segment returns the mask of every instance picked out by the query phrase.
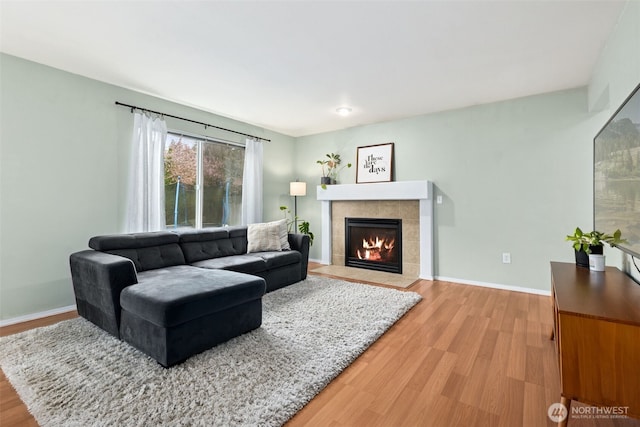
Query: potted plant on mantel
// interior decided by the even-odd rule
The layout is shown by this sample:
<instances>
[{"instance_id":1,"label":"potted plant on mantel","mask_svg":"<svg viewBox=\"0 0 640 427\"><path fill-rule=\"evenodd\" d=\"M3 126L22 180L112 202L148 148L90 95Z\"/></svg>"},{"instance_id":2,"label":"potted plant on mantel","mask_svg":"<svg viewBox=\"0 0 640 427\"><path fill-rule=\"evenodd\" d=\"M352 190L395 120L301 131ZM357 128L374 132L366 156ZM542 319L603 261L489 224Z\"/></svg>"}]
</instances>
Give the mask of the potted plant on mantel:
<instances>
[{"instance_id":1,"label":"potted plant on mantel","mask_svg":"<svg viewBox=\"0 0 640 427\"><path fill-rule=\"evenodd\" d=\"M349 163L340 167L339 167L342 161L339 154L331 153L326 154L327 160L318 160L317 163L321 165L322 169L321 185L324 190L328 184L336 184L338 175L340 171L346 167L350 168L353 164Z\"/></svg>"},{"instance_id":2,"label":"potted plant on mantel","mask_svg":"<svg viewBox=\"0 0 640 427\"><path fill-rule=\"evenodd\" d=\"M604 243L607 243L611 246L621 243L626 243L626 239L621 239L621 232L618 228L612 235L603 233L598 231L584 232L577 226L572 236L567 234L566 239L568 241L573 241L572 245L575 251L575 255L576 265L589 268L589 254L595 254L602 255Z\"/></svg>"}]
</instances>

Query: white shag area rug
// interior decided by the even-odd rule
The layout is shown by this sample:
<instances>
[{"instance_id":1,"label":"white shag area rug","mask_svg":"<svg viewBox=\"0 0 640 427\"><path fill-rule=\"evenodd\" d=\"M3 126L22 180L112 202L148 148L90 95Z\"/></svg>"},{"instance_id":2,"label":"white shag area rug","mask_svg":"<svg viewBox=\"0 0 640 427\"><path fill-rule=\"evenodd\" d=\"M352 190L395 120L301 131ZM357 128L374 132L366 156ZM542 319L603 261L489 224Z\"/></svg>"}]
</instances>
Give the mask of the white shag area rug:
<instances>
[{"instance_id":1,"label":"white shag area rug","mask_svg":"<svg viewBox=\"0 0 640 427\"><path fill-rule=\"evenodd\" d=\"M263 323L260 328L217 346L169 369L163 368L152 359L81 318L64 321L54 325L0 338L0 367L41 426L276 426L283 424L306 404L405 313L422 298L416 293L353 283L309 275L306 280L263 296Z\"/></svg>"}]
</instances>

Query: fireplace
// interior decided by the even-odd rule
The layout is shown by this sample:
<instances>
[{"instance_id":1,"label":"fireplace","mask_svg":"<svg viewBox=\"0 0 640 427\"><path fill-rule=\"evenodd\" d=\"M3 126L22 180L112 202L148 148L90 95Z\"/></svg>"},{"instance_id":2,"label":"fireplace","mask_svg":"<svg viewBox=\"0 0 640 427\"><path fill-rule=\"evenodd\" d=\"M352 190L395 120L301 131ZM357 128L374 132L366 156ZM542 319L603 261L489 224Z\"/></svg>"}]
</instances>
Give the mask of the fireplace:
<instances>
[{"instance_id":1,"label":"fireplace","mask_svg":"<svg viewBox=\"0 0 640 427\"><path fill-rule=\"evenodd\" d=\"M433 182L425 180L418 181L397 181L367 184L363 183L330 185L324 189L318 186L316 194L320 202L321 218L320 242L321 246L321 257L318 261L327 265L344 265L346 253L345 246L345 217L371 217L374 211L380 218L401 218L403 223L402 275L407 274L427 280L434 280L434 231L433 227L434 209Z\"/></svg>"},{"instance_id":2,"label":"fireplace","mask_svg":"<svg viewBox=\"0 0 640 427\"><path fill-rule=\"evenodd\" d=\"M361 218L345 218L345 265L348 266L402 274L402 219Z\"/></svg>"}]
</instances>

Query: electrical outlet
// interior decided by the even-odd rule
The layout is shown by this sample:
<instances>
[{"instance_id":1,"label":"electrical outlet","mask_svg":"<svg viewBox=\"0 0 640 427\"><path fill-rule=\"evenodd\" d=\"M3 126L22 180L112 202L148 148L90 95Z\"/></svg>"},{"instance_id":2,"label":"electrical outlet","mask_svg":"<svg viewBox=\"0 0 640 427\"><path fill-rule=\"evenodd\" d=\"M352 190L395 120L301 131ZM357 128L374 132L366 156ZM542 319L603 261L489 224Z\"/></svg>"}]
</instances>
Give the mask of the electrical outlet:
<instances>
[{"instance_id":1,"label":"electrical outlet","mask_svg":"<svg viewBox=\"0 0 640 427\"><path fill-rule=\"evenodd\" d=\"M511 254L509 253L502 253L502 262L505 264L510 264L511 262Z\"/></svg>"}]
</instances>

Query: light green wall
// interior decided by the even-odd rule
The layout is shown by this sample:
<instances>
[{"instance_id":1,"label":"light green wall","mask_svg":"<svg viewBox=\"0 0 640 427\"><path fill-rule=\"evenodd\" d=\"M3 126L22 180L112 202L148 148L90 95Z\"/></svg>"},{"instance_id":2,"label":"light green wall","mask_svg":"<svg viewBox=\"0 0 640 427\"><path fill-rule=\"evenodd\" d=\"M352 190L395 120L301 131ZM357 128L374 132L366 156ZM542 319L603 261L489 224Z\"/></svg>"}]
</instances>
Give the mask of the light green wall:
<instances>
[{"instance_id":1,"label":"light green wall","mask_svg":"<svg viewBox=\"0 0 640 427\"><path fill-rule=\"evenodd\" d=\"M597 61L589 85L589 103L590 109L596 111L603 110L606 114L600 119L603 125L631 92L640 81L640 1L628 1L624 8L615 27Z\"/></svg>"},{"instance_id":2,"label":"light green wall","mask_svg":"<svg viewBox=\"0 0 640 427\"><path fill-rule=\"evenodd\" d=\"M299 174L311 183L318 183L320 171L315 162L329 152L339 152L346 161L355 161L356 147L395 141L396 180L428 179L435 183L437 193L443 195L444 203L435 207L435 268L437 276L462 280L543 290L549 290L549 260L573 262L573 253L563 237L577 226L592 229L592 151L593 137L640 80L640 2L629 1L625 7L596 65L592 80L588 87L462 109L299 138L296 147L296 161ZM300 214L310 221L320 241L320 212L314 189L299 205ZM607 250L608 263L616 265L621 258L618 250ZM344 169L341 181L345 183L355 182L354 170ZM501 252L511 252L512 264L502 264ZM311 258L320 259L320 244L312 247Z\"/></svg>"},{"instance_id":3,"label":"light green wall","mask_svg":"<svg viewBox=\"0 0 640 427\"><path fill-rule=\"evenodd\" d=\"M320 259L320 229L319 204L314 197L320 173L315 161L328 152L340 152L347 161L355 161L355 147L392 141L396 143L397 180L430 179L444 198L444 205L436 205L436 274L443 277L545 290L549 289L548 260L572 261L572 254L563 236L577 225L592 227L592 192L591 161L593 136L640 80L640 2L629 1L597 62L589 87L395 121L295 139L232 120L16 58L0 53L0 321L74 304L68 266L68 254L86 248L88 236L123 231L129 136L133 117L127 109L113 105L115 101L139 105L273 139L265 145L265 220L279 217L278 205L293 205L288 194L288 181L297 177L308 182L308 196L299 198L299 214L310 221L319 241L312 248L311 258ZM237 141L233 134L204 131L201 127L167 119L169 128ZM610 249L607 257L628 267L628 261ZM342 172L342 182L355 182L354 169ZM512 265L501 264L501 252L512 252Z\"/></svg>"},{"instance_id":4,"label":"light green wall","mask_svg":"<svg viewBox=\"0 0 640 427\"><path fill-rule=\"evenodd\" d=\"M327 151L338 151L346 161L354 162L357 146L395 142L396 180L432 180L435 184L437 193L443 196L444 203L435 207L435 263L437 276L544 290L549 290L548 263L550 259L570 261L571 253L563 239L576 223L589 224L591 211L581 211L576 201L591 199L590 182L590 151L584 135L594 132L588 121L586 88L584 88L463 109L300 138L297 143L297 163L309 182L318 182L319 169L312 165ZM319 235L319 205L313 192L302 202L300 212L310 220ZM342 171L341 182L355 182L354 168ZM502 264L502 252L511 252L512 264ZM312 248L312 257L320 258L320 244Z\"/></svg>"},{"instance_id":5,"label":"light green wall","mask_svg":"<svg viewBox=\"0 0 640 427\"><path fill-rule=\"evenodd\" d=\"M129 109L114 105L115 101L136 105L272 139L265 147L265 189L264 202L265 219L279 218L279 205L288 192L288 183L293 173L293 138L218 116L58 70L0 53L0 320L8 319L74 304L68 261L69 253L87 248L88 237L99 234L124 231L124 223L129 146L133 117ZM203 127L167 118L168 128L240 142L244 137L224 132L205 131Z\"/></svg>"},{"instance_id":6,"label":"light green wall","mask_svg":"<svg viewBox=\"0 0 640 427\"><path fill-rule=\"evenodd\" d=\"M592 110L597 113L594 119L599 130L613 114L631 92L640 82L640 1L628 1L613 32L609 37L607 43L596 64L589 86L589 105ZM606 247L605 252L608 264L620 267L640 281L640 275L632 265L630 257L622 254L619 250Z\"/></svg>"}]
</instances>

